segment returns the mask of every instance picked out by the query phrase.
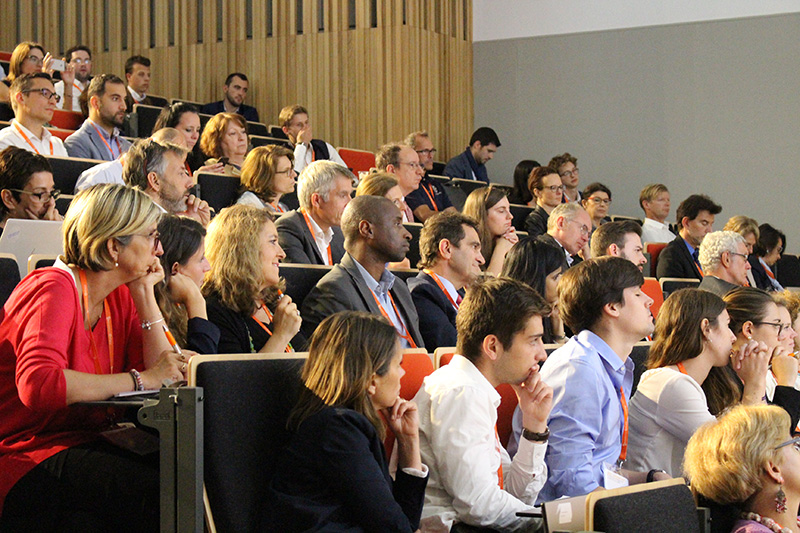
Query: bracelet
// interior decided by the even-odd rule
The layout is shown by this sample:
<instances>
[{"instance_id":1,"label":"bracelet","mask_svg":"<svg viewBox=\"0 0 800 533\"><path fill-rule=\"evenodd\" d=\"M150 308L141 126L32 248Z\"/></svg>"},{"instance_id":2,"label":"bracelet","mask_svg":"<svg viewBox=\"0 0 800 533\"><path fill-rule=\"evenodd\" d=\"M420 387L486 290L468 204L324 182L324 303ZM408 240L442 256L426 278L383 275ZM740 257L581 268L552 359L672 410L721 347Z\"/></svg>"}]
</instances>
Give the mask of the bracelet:
<instances>
[{"instance_id":1,"label":"bracelet","mask_svg":"<svg viewBox=\"0 0 800 533\"><path fill-rule=\"evenodd\" d=\"M152 321L149 321L145 320L141 322L141 328L143 329L150 330L153 325L158 323L164 321L164 319L162 315L161 317L156 320Z\"/></svg>"},{"instance_id":2,"label":"bracelet","mask_svg":"<svg viewBox=\"0 0 800 533\"><path fill-rule=\"evenodd\" d=\"M550 433L549 427L547 427L545 431L541 433L534 432L527 429L523 428L522 435L524 439L534 442L545 442L549 439Z\"/></svg>"},{"instance_id":3,"label":"bracelet","mask_svg":"<svg viewBox=\"0 0 800 533\"><path fill-rule=\"evenodd\" d=\"M129 372L134 382L134 391L144 391L144 386L143 381L140 373L135 369L131 369Z\"/></svg>"},{"instance_id":4,"label":"bracelet","mask_svg":"<svg viewBox=\"0 0 800 533\"><path fill-rule=\"evenodd\" d=\"M656 473L666 473L666 471L662 469L653 469L648 472L648 473L646 477L646 482L649 483L654 481L654 477Z\"/></svg>"}]
</instances>

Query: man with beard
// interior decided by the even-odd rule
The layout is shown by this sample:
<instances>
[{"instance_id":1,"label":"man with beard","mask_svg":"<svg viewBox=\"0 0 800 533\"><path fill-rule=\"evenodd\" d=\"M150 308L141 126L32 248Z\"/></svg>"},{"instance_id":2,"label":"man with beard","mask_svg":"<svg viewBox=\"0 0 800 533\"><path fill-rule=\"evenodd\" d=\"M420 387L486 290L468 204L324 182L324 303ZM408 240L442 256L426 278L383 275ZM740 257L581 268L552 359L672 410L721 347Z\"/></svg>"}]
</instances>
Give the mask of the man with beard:
<instances>
[{"instance_id":1,"label":"man with beard","mask_svg":"<svg viewBox=\"0 0 800 533\"><path fill-rule=\"evenodd\" d=\"M202 106L201 113L213 115L224 112L239 114L244 117L247 122L259 122L258 110L254 107L242 104L249 90L249 81L245 74L236 72L229 74L223 87L223 100L207 104Z\"/></svg>"},{"instance_id":2,"label":"man with beard","mask_svg":"<svg viewBox=\"0 0 800 533\"><path fill-rule=\"evenodd\" d=\"M55 82L55 90L61 99L57 105L59 109L80 112L79 98L89 84L91 76L92 63L91 50L87 47L83 45L78 45L68 50L65 55L68 66L68 71L71 71L74 77L69 83L65 83L68 77L62 73L62 81Z\"/></svg>"},{"instance_id":3,"label":"man with beard","mask_svg":"<svg viewBox=\"0 0 800 533\"><path fill-rule=\"evenodd\" d=\"M54 91L53 83L49 75L42 72L28 74L24 74L16 78L10 88L11 103L15 114L10 126L0 131L0 149L13 146L41 155L48 156L52 155L66 157L67 152L60 139L54 136L43 126L52 119L58 98Z\"/></svg>"},{"instance_id":4,"label":"man with beard","mask_svg":"<svg viewBox=\"0 0 800 533\"><path fill-rule=\"evenodd\" d=\"M453 158L448 162L444 170L444 174L452 178L481 181L490 183L485 164L493 158L501 144L495 131L488 127L480 127L470 137L469 145L464 152Z\"/></svg>"},{"instance_id":5,"label":"man with beard","mask_svg":"<svg viewBox=\"0 0 800 533\"><path fill-rule=\"evenodd\" d=\"M124 82L118 77L112 74L103 74L92 79L87 90L87 99L89 107L89 116L80 129L68 137L64 143L70 157L76 157L107 161L115 160L130 147L130 142L121 137L120 128L123 124L126 111L125 97L126 93Z\"/></svg>"}]
</instances>

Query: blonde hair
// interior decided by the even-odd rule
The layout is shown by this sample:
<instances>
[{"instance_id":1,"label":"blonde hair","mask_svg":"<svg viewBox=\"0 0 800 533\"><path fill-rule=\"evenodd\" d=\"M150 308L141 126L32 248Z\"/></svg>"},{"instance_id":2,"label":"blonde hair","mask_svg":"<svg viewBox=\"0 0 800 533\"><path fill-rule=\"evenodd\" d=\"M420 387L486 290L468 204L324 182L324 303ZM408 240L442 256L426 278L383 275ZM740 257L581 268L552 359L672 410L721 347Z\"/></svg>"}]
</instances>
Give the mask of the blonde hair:
<instances>
[{"instance_id":1,"label":"blonde hair","mask_svg":"<svg viewBox=\"0 0 800 533\"><path fill-rule=\"evenodd\" d=\"M245 119L240 115L232 113L219 113L210 119L204 128L200 141L200 147L202 152L211 157L218 159L224 156L222 149L222 139L230 123L234 122L241 126L247 135L247 124Z\"/></svg>"},{"instance_id":2,"label":"blonde hair","mask_svg":"<svg viewBox=\"0 0 800 533\"><path fill-rule=\"evenodd\" d=\"M238 204L221 210L208 226L206 238L206 255L212 268L206 275L202 290L205 297L216 292L224 306L236 312L250 315L255 311L257 298L269 303L276 301L278 286L261 290L263 283L260 236L266 224L274 220L268 210L242 204Z\"/></svg>"},{"instance_id":3,"label":"blonde hair","mask_svg":"<svg viewBox=\"0 0 800 533\"><path fill-rule=\"evenodd\" d=\"M735 232L744 237L750 233L754 234L756 242L759 240L760 234L758 223L755 219L741 215L733 216L728 220L723 228L723 231L730 231Z\"/></svg>"},{"instance_id":4,"label":"blonde hair","mask_svg":"<svg viewBox=\"0 0 800 533\"><path fill-rule=\"evenodd\" d=\"M249 153L244 160L241 170L240 180L243 188L252 192L261 199L268 203L272 202L277 194L274 189L274 182L280 157L287 157L292 164L293 170L294 156L292 151L282 146L274 145L267 145L254 148Z\"/></svg>"},{"instance_id":5,"label":"blonde hair","mask_svg":"<svg viewBox=\"0 0 800 533\"><path fill-rule=\"evenodd\" d=\"M398 181L392 174L381 171L369 173L358 185L356 191L356 196L385 196L394 187L398 185Z\"/></svg>"},{"instance_id":6,"label":"blonde hair","mask_svg":"<svg viewBox=\"0 0 800 533\"><path fill-rule=\"evenodd\" d=\"M791 422L788 413L781 407L764 405L752 406L741 405L732 408L717 420L707 423L697 430L688 442L684 460L684 470L694 492L723 505L742 504L763 489L763 475L767 462L780 463L780 452L775 448L788 438Z\"/></svg>"},{"instance_id":7,"label":"blonde hair","mask_svg":"<svg viewBox=\"0 0 800 533\"><path fill-rule=\"evenodd\" d=\"M114 261L108 249L107 242L113 239L118 241L124 246L129 244L132 236L136 234L143 234L159 221L161 212L148 196L140 190L116 184L101 184L86 189L78 193L71 203L63 221L63 243L65 263L93 271L104 271L112 269Z\"/></svg>"}]
</instances>

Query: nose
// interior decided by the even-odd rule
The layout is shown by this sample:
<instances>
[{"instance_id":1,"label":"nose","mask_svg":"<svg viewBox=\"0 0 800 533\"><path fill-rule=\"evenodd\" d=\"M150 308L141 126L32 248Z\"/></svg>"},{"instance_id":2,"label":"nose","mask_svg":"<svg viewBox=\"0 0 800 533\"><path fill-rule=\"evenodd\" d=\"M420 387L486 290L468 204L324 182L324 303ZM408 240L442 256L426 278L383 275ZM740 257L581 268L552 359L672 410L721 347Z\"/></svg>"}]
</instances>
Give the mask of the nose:
<instances>
[{"instance_id":1,"label":"nose","mask_svg":"<svg viewBox=\"0 0 800 533\"><path fill-rule=\"evenodd\" d=\"M403 239L410 241L412 238L412 236L409 231L404 228L406 227L403 227Z\"/></svg>"},{"instance_id":2,"label":"nose","mask_svg":"<svg viewBox=\"0 0 800 533\"><path fill-rule=\"evenodd\" d=\"M481 265L485 264L485 260L482 254L482 253L479 252L477 257L477 261L479 265Z\"/></svg>"},{"instance_id":3,"label":"nose","mask_svg":"<svg viewBox=\"0 0 800 533\"><path fill-rule=\"evenodd\" d=\"M276 254L280 261L281 261L286 258L286 254L283 249L279 244L276 244L278 250Z\"/></svg>"},{"instance_id":4,"label":"nose","mask_svg":"<svg viewBox=\"0 0 800 533\"><path fill-rule=\"evenodd\" d=\"M652 305L654 302L654 300L648 296L646 295L647 296L647 300L646 307L649 309Z\"/></svg>"},{"instance_id":5,"label":"nose","mask_svg":"<svg viewBox=\"0 0 800 533\"><path fill-rule=\"evenodd\" d=\"M161 257L164 253L162 244L160 240L157 243L155 250L155 254L157 257Z\"/></svg>"}]
</instances>

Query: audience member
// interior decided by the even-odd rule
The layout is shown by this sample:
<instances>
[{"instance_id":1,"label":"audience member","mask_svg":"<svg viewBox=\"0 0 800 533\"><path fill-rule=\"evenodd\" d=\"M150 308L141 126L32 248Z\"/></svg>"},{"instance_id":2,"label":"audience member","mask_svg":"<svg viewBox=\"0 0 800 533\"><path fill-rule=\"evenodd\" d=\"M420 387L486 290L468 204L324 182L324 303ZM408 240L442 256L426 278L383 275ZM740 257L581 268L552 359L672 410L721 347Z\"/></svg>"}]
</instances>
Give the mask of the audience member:
<instances>
[{"instance_id":1,"label":"audience member","mask_svg":"<svg viewBox=\"0 0 800 533\"><path fill-rule=\"evenodd\" d=\"M394 176L388 173L379 171L372 171L359 182L355 195L360 196L367 195L384 197L390 200L403 212L408 208L398 182ZM401 262L389 263L389 269L406 269L411 268L410 261L407 256Z\"/></svg>"},{"instance_id":2,"label":"audience member","mask_svg":"<svg viewBox=\"0 0 800 533\"><path fill-rule=\"evenodd\" d=\"M780 295L785 303L786 307L790 314L792 328L796 333L800 334L800 293L791 290L785 289ZM794 338L794 348L790 351L795 352L800 351L800 336Z\"/></svg>"},{"instance_id":3,"label":"audience member","mask_svg":"<svg viewBox=\"0 0 800 533\"><path fill-rule=\"evenodd\" d=\"M190 176L196 172L224 173L224 164L218 163L207 166L203 166L204 157L199 148L199 141L202 129L197 107L192 104L181 102L176 102L171 105L162 109L153 128L154 134L163 128L175 128L183 134L186 142L186 147L189 151L185 165Z\"/></svg>"},{"instance_id":4,"label":"audience member","mask_svg":"<svg viewBox=\"0 0 800 533\"><path fill-rule=\"evenodd\" d=\"M325 317L344 310L365 311L382 315L392 323L397 331L403 348L425 347L419 331L418 316L409 291L404 281L395 277L386 267L386 263L401 261L408 251L411 236L403 226L401 213L389 199L372 196L359 196L350 201L342 216L341 225L345 240L344 247L347 252L339 263L317 283L304 300L302 308L304 317L303 330L309 336Z\"/></svg>"},{"instance_id":5,"label":"audience member","mask_svg":"<svg viewBox=\"0 0 800 533\"><path fill-rule=\"evenodd\" d=\"M700 245L698 258L704 274L699 288L712 292L721 297L734 288L748 285L747 274L751 267L749 263L746 244L741 235L732 231L718 231L707 234Z\"/></svg>"},{"instance_id":6,"label":"audience member","mask_svg":"<svg viewBox=\"0 0 800 533\"><path fill-rule=\"evenodd\" d=\"M249 82L246 74L235 72L228 75L223 86L223 99L219 101L206 104L201 108L201 112L205 114L214 115L221 113L232 113L242 115L247 122L259 122L259 116L256 108L243 103L247 95L249 88Z\"/></svg>"},{"instance_id":7,"label":"audience member","mask_svg":"<svg viewBox=\"0 0 800 533\"><path fill-rule=\"evenodd\" d=\"M13 146L0 151L0 216L0 235L5 225L6 221L11 218L38 220L61 220L61 216L55 208L55 201L61 192L54 188L54 182L51 168L49 163L45 157Z\"/></svg>"},{"instance_id":8,"label":"audience member","mask_svg":"<svg viewBox=\"0 0 800 533\"><path fill-rule=\"evenodd\" d=\"M298 179L298 197L300 208L289 212L279 218L276 224L280 242L286 254L285 262L307 264L327 265L331 266L340 262L345 254L344 237L340 228L342 215L351 198L353 175L347 168L331 161L315 161L305 169Z\"/></svg>"},{"instance_id":9,"label":"audience member","mask_svg":"<svg viewBox=\"0 0 800 533\"><path fill-rule=\"evenodd\" d=\"M579 252L583 252L585 256L589 256L588 245L591 228L591 220L587 212L577 203L573 205L569 204L561 204L553 210L548 219L548 233L538 238L544 241L559 246L564 252L569 266L582 261Z\"/></svg>"},{"instance_id":10,"label":"audience member","mask_svg":"<svg viewBox=\"0 0 800 533\"><path fill-rule=\"evenodd\" d=\"M488 127L479 127L472 135L466 150L448 162L444 170L444 174L452 178L481 181L489 184L490 182L485 165L494 155L501 144L495 131Z\"/></svg>"},{"instance_id":11,"label":"audience member","mask_svg":"<svg viewBox=\"0 0 800 533\"><path fill-rule=\"evenodd\" d=\"M125 75L127 87L125 98L126 112L132 112L134 104L153 105L157 104L147 94L151 79L151 62L149 58L139 55L134 55L127 59L125 65Z\"/></svg>"},{"instance_id":12,"label":"audience member","mask_svg":"<svg viewBox=\"0 0 800 533\"><path fill-rule=\"evenodd\" d=\"M759 228L757 242L753 248L753 253L749 260L752 268L755 285L759 288L770 291L782 291L783 288L776 278L776 276L772 269L780 258L784 248L785 240L784 234L769 224L762 224Z\"/></svg>"},{"instance_id":13,"label":"audience member","mask_svg":"<svg viewBox=\"0 0 800 533\"><path fill-rule=\"evenodd\" d=\"M608 216L609 209L612 201L610 189L601 183L595 182L587 186L584 190L581 197L581 204L590 216L593 230L601 225L612 220Z\"/></svg>"},{"instance_id":14,"label":"audience member","mask_svg":"<svg viewBox=\"0 0 800 533\"><path fill-rule=\"evenodd\" d=\"M80 112L80 106L79 99L84 90L87 88L91 79L92 63L92 54L90 49L84 45L77 45L66 51L65 58L67 65L67 76L62 71L62 80L55 83L55 91L59 96L58 108L69 111Z\"/></svg>"},{"instance_id":15,"label":"audience member","mask_svg":"<svg viewBox=\"0 0 800 533\"><path fill-rule=\"evenodd\" d=\"M414 399L419 409L420 444L422 459L431 469L420 526L422 531L449 531L455 523L507 531L538 531L542 521L517 516L518 512L530 512L547 475L544 458L550 431L546 423L552 401L552 390L540 376L539 364L547 357L542 341L542 317L549 312L549 306L534 290L518 281L503 278L480 281L468 291L457 318L458 338L457 351L450 363L428 376ZM512 461L500 442L496 428L500 396L495 388L502 384L510 384L517 396L522 413L524 430L517 454Z\"/></svg>"},{"instance_id":16,"label":"audience member","mask_svg":"<svg viewBox=\"0 0 800 533\"><path fill-rule=\"evenodd\" d=\"M155 287L155 296L166 323L180 347L188 348L201 354L217 354L220 336L219 328L208 320L205 300L200 290L204 280L205 273L211 269L205 254L205 239L206 231L200 223L190 218L169 215L162 217L158 225L158 233L163 249L160 260L164 273L164 280Z\"/></svg>"},{"instance_id":17,"label":"audience member","mask_svg":"<svg viewBox=\"0 0 800 533\"><path fill-rule=\"evenodd\" d=\"M247 125L245 120L241 115L228 113L219 113L210 119L203 130L200 140L201 151L211 158L205 161L205 165L217 167L216 172L231 176L240 176L241 168L249 148L249 141L247 133ZM218 169L219 164L223 165L222 170Z\"/></svg>"},{"instance_id":18,"label":"audience member","mask_svg":"<svg viewBox=\"0 0 800 533\"><path fill-rule=\"evenodd\" d=\"M642 242L649 243L671 242L676 236L666 221L670 210L670 195L669 191L665 185L659 183L647 185L640 193L639 202L640 206L645 213L645 217L642 227Z\"/></svg>"},{"instance_id":19,"label":"audience member","mask_svg":"<svg viewBox=\"0 0 800 533\"><path fill-rule=\"evenodd\" d=\"M382 146L376 154L375 163L377 170L391 174L397 179L400 190L405 198L419 188L424 173L424 169L419 162L419 156L411 146L395 143L389 143ZM403 212L403 222L416 222L410 203L406 202L406 208Z\"/></svg>"},{"instance_id":20,"label":"audience member","mask_svg":"<svg viewBox=\"0 0 800 533\"><path fill-rule=\"evenodd\" d=\"M504 190L490 186L477 189L471 192L466 200L463 213L476 221L481 242L481 252L485 260L482 268L487 272L496 276L500 274L506 254L519 239L515 229L512 224L513 218L510 211L510 206Z\"/></svg>"},{"instance_id":21,"label":"audience member","mask_svg":"<svg viewBox=\"0 0 800 533\"><path fill-rule=\"evenodd\" d=\"M525 219L525 229L531 237L537 237L546 233L550 214L556 207L562 203L563 187L561 180L558 174L553 168L538 166L531 171L528 182L528 187L535 200L535 209Z\"/></svg>"},{"instance_id":22,"label":"audience member","mask_svg":"<svg viewBox=\"0 0 800 533\"><path fill-rule=\"evenodd\" d=\"M249 205L269 210L273 215L278 216L289 211L288 207L279 200L284 195L294 192L296 174L293 168L294 155L292 151L282 146L274 145L255 147L247 156L244 161L241 174L242 193L236 203Z\"/></svg>"},{"instance_id":23,"label":"audience member","mask_svg":"<svg viewBox=\"0 0 800 533\"><path fill-rule=\"evenodd\" d=\"M482 255L477 223L465 215L449 211L435 214L426 221L421 231L419 240L420 258L419 267L421 271L417 276L408 280L409 289L420 320L420 331L427 350L432 353L436 348L456 346L456 318L464 290L479 278L484 260Z\"/></svg>"},{"instance_id":24,"label":"audience member","mask_svg":"<svg viewBox=\"0 0 800 533\"><path fill-rule=\"evenodd\" d=\"M591 240L591 257L614 256L629 260L642 272L647 261L643 253L643 247L641 237L642 227L633 220L622 220L624 221L611 222L601 225L593 234Z\"/></svg>"},{"instance_id":25,"label":"audience member","mask_svg":"<svg viewBox=\"0 0 800 533\"><path fill-rule=\"evenodd\" d=\"M14 146L43 155L52 155L67 157L67 152L60 138L54 136L44 127L52 118L59 97L54 91L53 82L49 75L42 72L30 74L24 74L16 77L10 88L11 103L15 116L10 126L0 131L0 150L9 146Z\"/></svg>"},{"instance_id":26,"label":"audience member","mask_svg":"<svg viewBox=\"0 0 800 533\"><path fill-rule=\"evenodd\" d=\"M436 151L428 133L424 131L419 131L410 134L405 140L405 144L413 148L417 154L423 175L418 188L406 194L406 201L414 214L415 219L422 222L437 212L446 211L456 211L443 187L428 175L433 169L434 155Z\"/></svg>"},{"instance_id":27,"label":"audience member","mask_svg":"<svg viewBox=\"0 0 800 533\"><path fill-rule=\"evenodd\" d=\"M10 88L15 78L24 74L31 74L39 72L45 72L44 64L45 52L44 47L37 43L26 41L18 44L13 51L9 63L9 71L0 84L0 103L3 103L3 109L0 109L0 120L10 120L14 118L14 114L10 104L11 100L10 95Z\"/></svg>"},{"instance_id":28,"label":"audience member","mask_svg":"<svg viewBox=\"0 0 800 533\"><path fill-rule=\"evenodd\" d=\"M580 202L582 198L579 188L579 170L577 167L577 159L569 153L565 153L556 156L551 159L548 166L557 170L562 182L564 189L563 202Z\"/></svg>"},{"instance_id":29,"label":"audience member","mask_svg":"<svg viewBox=\"0 0 800 533\"><path fill-rule=\"evenodd\" d=\"M125 119L125 86L121 79L112 74L102 74L93 78L85 92L85 96L89 107L89 116L84 122L81 128L67 138L64 144L70 157L75 157L107 161L112 161L119 158L121 154L128 150L131 143L122 137L120 131Z\"/></svg>"},{"instance_id":30,"label":"audience member","mask_svg":"<svg viewBox=\"0 0 800 533\"><path fill-rule=\"evenodd\" d=\"M723 227L723 231L732 231L737 233L743 237L747 248L748 260L751 266L751 270L747 272L747 278L749 286L756 286L756 282L753 275L753 271L756 267L754 266L756 259L753 255L754 248L759 238L760 233L758 223L755 219L741 215L737 215L730 218Z\"/></svg>"},{"instance_id":31,"label":"audience member","mask_svg":"<svg viewBox=\"0 0 800 533\"><path fill-rule=\"evenodd\" d=\"M708 196L695 194L688 197L680 204L677 210L677 222L680 233L660 253L657 264L657 278L672 277L702 280L703 276L702 268L699 261L699 248L705 236L712 231L715 215L721 213L722 207L711 200Z\"/></svg>"},{"instance_id":32,"label":"audience member","mask_svg":"<svg viewBox=\"0 0 800 533\"><path fill-rule=\"evenodd\" d=\"M308 111L299 104L283 107L279 116L279 122L283 131L288 137L295 155L295 170L299 175L311 163L318 160L330 160L343 166L348 167L333 146L322 140L312 138L312 131Z\"/></svg>"},{"instance_id":33,"label":"audience member","mask_svg":"<svg viewBox=\"0 0 800 533\"><path fill-rule=\"evenodd\" d=\"M599 487L607 487L615 474L624 477L631 484L667 478L666 474L658 472L637 472L614 467L626 460L628 427L627 404L631 393L634 363L629 357L634 344L653 332L653 320L650 308L653 300L642 291L643 275L630 261L614 257L603 257L583 262L567 271L559 284L559 305L562 318L576 335L562 347L552 353L542 368L542 379L554 388L553 407L549 420L550 442L546 457L549 477L539 496L539 501L550 501L561 497L587 494Z\"/></svg>"},{"instance_id":34,"label":"audience member","mask_svg":"<svg viewBox=\"0 0 800 533\"><path fill-rule=\"evenodd\" d=\"M772 297L778 307L778 311L781 323L784 327L786 331L781 341L781 345L787 354L794 358L797 356L796 349L798 334L794 328L796 316L794 318L789 308L790 304L788 300L784 297L783 293L773 293ZM775 389L777 385L777 380L776 375L772 372L767 373L766 388L766 396L768 400L773 400ZM800 390L800 374L798 374L793 384L794 388Z\"/></svg>"},{"instance_id":35,"label":"audience member","mask_svg":"<svg viewBox=\"0 0 800 533\"><path fill-rule=\"evenodd\" d=\"M343 312L325 319L313 336L308 357L302 372L304 387L297 403L290 415L288 426L294 433L276 469L267 500L267 523L270 530L290 531L325 530L414 531L418 530L429 469L421 462L417 406L399 397L400 381L405 372L401 366L402 355L394 328L382 318L367 313ZM383 443L385 431L381 413L396 438L398 453L398 468L394 481L390 476Z\"/></svg>"},{"instance_id":36,"label":"audience member","mask_svg":"<svg viewBox=\"0 0 800 533\"><path fill-rule=\"evenodd\" d=\"M221 210L209 226L206 241L206 253L212 268L206 275L202 291L206 298L208 317L220 330L219 353L278 353L305 349L305 337L298 334L302 320L296 305L289 296L282 295L279 262L285 255L278 242L278 236L271 215L267 210L245 205L236 205Z\"/></svg>"},{"instance_id":37,"label":"audience member","mask_svg":"<svg viewBox=\"0 0 800 533\"><path fill-rule=\"evenodd\" d=\"M0 495L5 498L0 527L3 531L128 530L159 532L159 466L157 453L143 456L110 444L99 436L113 425L113 413L103 409L88 410L76 408L78 403L105 400L120 392L161 388L163 380L182 380L192 353L174 354L158 324L162 320L152 289L164 277L158 258L161 252L156 226L161 213L142 192L117 185L102 185L83 192L74 198L63 225L64 254L53 267L36 269L21 282L6 303L0 329L0 402L3 406L0 429L3 445L0 454Z\"/></svg>"},{"instance_id":38,"label":"audience member","mask_svg":"<svg viewBox=\"0 0 800 533\"><path fill-rule=\"evenodd\" d=\"M718 419L701 427L690 440L686 450L685 471L695 494L731 511L731 516L715 517L719 530L734 533L760 533L797 531L797 508L800 503L800 466L797 461L800 448L797 438L792 438L787 414L776 407L762 406L736 406Z\"/></svg>"},{"instance_id":39,"label":"audience member","mask_svg":"<svg viewBox=\"0 0 800 533\"><path fill-rule=\"evenodd\" d=\"M536 199L533 195L532 191L529 187L529 178L532 171L536 168L541 166L538 161L532 160L522 160L516 165L513 176L513 190L509 195L509 199L510 203L520 205L526 205L532 207L536 207Z\"/></svg>"}]
</instances>

